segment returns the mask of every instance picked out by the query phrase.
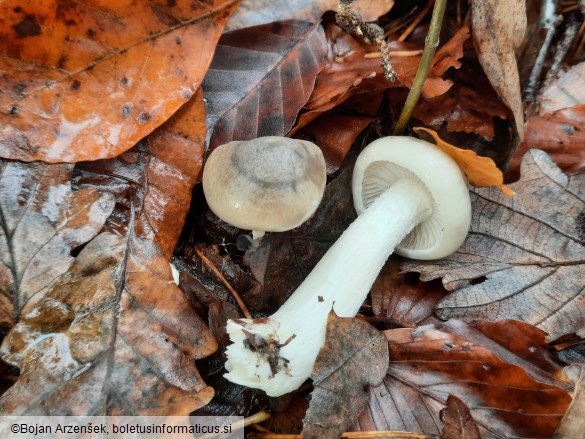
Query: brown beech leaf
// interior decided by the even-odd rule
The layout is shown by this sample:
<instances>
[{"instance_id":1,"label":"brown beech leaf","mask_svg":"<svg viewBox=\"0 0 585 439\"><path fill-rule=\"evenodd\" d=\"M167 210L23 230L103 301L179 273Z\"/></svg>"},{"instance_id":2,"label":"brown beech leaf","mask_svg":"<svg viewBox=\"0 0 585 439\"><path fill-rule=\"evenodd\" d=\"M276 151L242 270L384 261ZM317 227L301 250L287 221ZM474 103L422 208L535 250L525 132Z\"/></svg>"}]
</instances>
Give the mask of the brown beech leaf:
<instances>
[{"instance_id":1,"label":"brown beech leaf","mask_svg":"<svg viewBox=\"0 0 585 439\"><path fill-rule=\"evenodd\" d=\"M518 147L513 156L505 180L514 180L518 179L520 164L523 156L530 149L541 149L547 152L555 163L564 171L571 173L585 169L585 112L585 103L573 107L561 109L554 112L532 117L527 122L525 127L526 133L526 138Z\"/></svg>"},{"instance_id":2,"label":"brown beech leaf","mask_svg":"<svg viewBox=\"0 0 585 439\"><path fill-rule=\"evenodd\" d=\"M235 140L248 140L258 137L271 135L284 136L291 128L299 111L307 101L314 86L315 78L325 63L326 43L321 25L296 21L284 21L222 34L209 70L202 85L207 105L208 144L210 148Z\"/></svg>"},{"instance_id":3,"label":"brown beech leaf","mask_svg":"<svg viewBox=\"0 0 585 439\"><path fill-rule=\"evenodd\" d=\"M572 67L564 73L552 84L544 91L541 100L540 114L552 113L563 108L573 107L581 104L585 104L585 61Z\"/></svg>"},{"instance_id":4,"label":"brown beech leaf","mask_svg":"<svg viewBox=\"0 0 585 439\"><path fill-rule=\"evenodd\" d=\"M442 431L442 439L481 439L481 437L478 426L472 418L469 409L463 401L454 395L450 395L447 399L446 407L440 411L440 418L444 424Z\"/></svg>"},{"instance_id":5,"label":"brown beech leaf","mask_svg":"<svg viewBox=\"0 0 585 439\"><path fill-rule=\"evenodd\" d=\"M82 250L67 273L55 282L43 298L27 311L4 340L1 350L4 359L21 369L20 379L0 398L0 411L4 414L22 415L33 414L54 415L58 414L93 415L185 415L207 403L213 395L213 389L207 387L198 374L193 360L213 353L217 346L209 331L195 314L183 295L173 282L167 261L152 242L131 235L130 239L103 232Z\"/></svg>"},{"instance_id":6,"label":"brown beech leaf","mask_svg":"<svg viewBox=\"0 0 585 439\"><path fill-rule=\"evenodd\" d=\"M585 420L583 416L585 412L585 366L581 364L579 365L575 364L568 367L566 372L575 382L575 387L573 399L559 426L552 439L578 439L582 437L585 427Z\"/></svg>"},{"instance_id":7,"label":"brown beech leaf","mask_svg":"<svg viewBox=\"0 0 585 439\"><path fill-rule=\"evenodd\" d=\"M424 322L428 323L427 319L432 318L436 304L449 292L442 285L440 281L426 282L421 282L414 273L402 273L399 265L404 262L403 258L396 256L389 259L378 276L371 289L372 311L378 319L393 324L408 327L415 327Z\"/></svg>"},{"instance_id":8,"label":"brown beech leaf","mask_svg":"<svg viewBox=\"0 0 585 439\"><path fill-rule=\"evenodd\" d=\"M460 321L454 320L443 324L423 326L415 329L396 329L385 331L390 351L389 369L382 385L371 391L369 404L350 430L395 430L438 435L441 431L440 410L446 406L449 395L455 395L469 408L473 422L477 425L483 439L502 438L547 438L551 436L570 403L569 384L562 379L562 369L550 359L542 331L521 322L504 321L493 324L484 322L476 326Z\"/></svg>"},{"instance_id":9,"label":"brown beech leaf","mask_svg":"<svg viewBox=\"0 0 585 439\"><path fill-rule=\"evenodd\" d=\"M337 317L332 311L328 318L326 340L318 355L311 377L315 388L303 424L302 438L336 439L341 435L360 413L367 401L370 386L379 386L386 373L388 362L388 345L382 333L365 322L357 319Z\"/></svg>"},{"instance_id":10,"label":"brown beech leaf","mask_svg":"<svg viewBox=\"0 0 585 439\"><path fill-rule=\"evenodd\" d=\"M70 182L73 166L66 164L49 165L38 162L30 164L0 159L0 327L10 327L17 321L22 309L31 300L38 300L44 292L47 285L68 270L74 260L71 253L98 234L114 207L114 197L102 190L88 189L72 191Z\"/></svg>"},{"instance_id":11,"label":"brown beech leaf","mask_svg":"<svg viewBox=\"0 0 585 439\"><path fill-rule=\"evenodd\" d=\"M523 40L527 25L525 0L474 0L471 2L472 30L473 40L477 51L479 60L492 85L502 99L513 113L519 138L523 141L524 135L524 119L519 77L515 54L515 49L519 47Z\"/></svg>"},{"instance_id":12,"label":"brown beech leaf","mask_svg":"<svg viewBox=\"0 0 585 439\"><path fill-rule=\"evenodd\" d=\"M416 133L422 131L432 136L435 141L437 146L451 157L458 165L468 178L470 183L476 187L488 187L492 186L499 187L503 193L509 196L514 195L513 191L503 184L503 174L497 167L491 158L478 156L474 151L460 148L450 144L442 140L435 131L422 127L417 127L413 129Z\"/></svg>"},{"instance_id":13,"label":"brown beech leaf","mask_svg":"<svg viewBox=\"0 0 585 439\"><path fill-rule=\"evenodd\" d=\"M323 13L329 10L336 11L339 3L337 0L242 0L239 7L230 19L226 27L228 31L279 21L290 19L300 20L315 23L319 22ZM390 10L394 3L394 0L381 0L377 1L365 0L356 0L352 5L352 10L356 11L366 22L373 21Z\"/></svg>"},{"instance_id":14,"label":"brown beech leaf","mask_svg":"<svg viewBox=\"0 0 585 439\"><path fill-rule=\"evenodd\" d=\"M327 166L327 172L330 173L337 171L341 165L345 157L355 140L366 127L375 120L374 118L338 113L326 113L305 127L305 133L309 135L314 142L320 147L324 155Z\"/></svg>"},{"instance_id":15,"label":"brown beech leaf","mask_svg":"<svg viewBox=\"0 0 585 439\"><path fill-rule=\"evenodd\" d=\"M444 286L453 292L439 302L436 313L442 319L466 316L490 320L517 319L533 324L546 331L554 339L568 333L580 331L585 327L583 304L585 297L585 279L583 275L585 266L585 202L583 198L585 191L585 174L570 176L563 174L543 151L531 150L525 156L522 164L520 181L509 186L516 192L516 197L506 197L497 189L476 189L471 193L472 207L472 225L467 239L457 252L441 260L426 263L409 261L403 268L421 273L421 279L428 280L442 277Z\"/></svg>"},{"instance_id":16,"label":"brown beech leaf","mask_svg":"<svg viewBox=\"0 0 585 439\"><path fill-rule=\"evenodd\" d=\"M464 54L463 45L470 36L470 30L468 24L464 24L460 30L446 43L435 53L431 67L431 76L441 76L451 67L457 69L462 66L460 60Z\"/></svg>"},{"instance_id":17,"label":"brown beech leaf","mask_svg":"<svg viewBox=\"0 0 585 439\"><path fill-rule=\"evenodd\" d=\"M192 189L202 166L202 159L205 146L205 111L201 89L191 100L181 108L164 124L133 148L115 158L98 161L78 163L75 168L77 185L81 187L89 187L108 191L116 195L117 205L115 212L106 222L106 229L124 235L130 220L132 203L136 212L136 234L140 237L147 238L155 242L169 261L184 224L190 205Z\"/></svg>"},{"instance_id":18,"label":"brown beech leaf","mask_svg":"<svg viewBox=\"0 0 585 439\"><path fill-rule=\"evenodd\" d=\"M209 65L215 45L230 14L238 2L234 0L193 1L187 0L144 2L139 1L123 2L113 1L63 2L51 0L42 4L34 2L24 5L18 0L3 1L0 7L0 90L0 156L27 161L73 162L113 157L128 149L166 120L195 93Z\"/></svg>"}]
</instances>

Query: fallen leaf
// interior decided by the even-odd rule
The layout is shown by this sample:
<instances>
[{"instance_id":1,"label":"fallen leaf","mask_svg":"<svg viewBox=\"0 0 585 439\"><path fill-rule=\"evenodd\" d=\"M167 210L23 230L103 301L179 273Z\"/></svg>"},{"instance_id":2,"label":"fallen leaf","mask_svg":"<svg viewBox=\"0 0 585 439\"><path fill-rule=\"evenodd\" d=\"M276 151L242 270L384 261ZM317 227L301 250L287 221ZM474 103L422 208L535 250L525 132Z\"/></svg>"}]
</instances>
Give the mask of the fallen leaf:
<instances>
[{"instance_id":1,"label":"fallen leaf","mask_svg":"<svg viewBox=\"0 0 585 439\"><path fill-rule=\"evenodd\" d=\"M351 430L398 430L437 436L442 430L439 412L446 406L449 395L457 396L468 408L484 439L499 438L547 438L551 436L570 403L569 386L562 378L562 368L558 365L549 365L545 370L538 367L548 353L543 333L526 324L506 321L476 327L461 321L450 321L443 324L425 326L414 329L393 329L384 332L389 343L390 361L388 372L382 385L372 390L368 406ZM513 338L506 334L511 322L516 330ZM500 337L495 340L490 337L496 332ZM486 336L485 329L490 328L491 334ZM529 360L539 358L536 364Z\"/></svg>"},{"instance_id":2,"label":"fallen leaf","mask_svg":"<svg viewBox=\"0 0 585 439\"><path fill-rule=\"evenodd\" d=\"M544 91L541 98L540 115L542 116L548 113L552 113L558 110L565 108L573 107L577 105L585 104L585 61L574 66L559 76L559 78Z\"/></svg>"},{"instance_id":3,"label":"fallen leaf","mask_svg":"<svg viewBox=\"0 0 585 439\"><path fill-rule=\"evenodd\" d=\"M497 189L476 189L471 192L472 208L472 221L469 235L460 249L449 257L428 263L410 262L404 265L405 270L420 272L422 281L442 277L446 288L453 292L439 302L436 313L442 319L466 316L490 320L517 319L530 323L548 332L553 340L567 333L582 331L585 326L585 317L583 313L585 248L585 205L582 195L585 190L585 174L570 176L564 175L543 151L531 150L525 156L522 164L520 181L509 186L516 192L516 197L506 197Z\"/></svg>"},{"instance_id":4,"label":"fallen leaf","mask_svg":"<svg viewBox=\"0 0 585 439\"><path fill-rule=\"evenodd\" d=\"M356 139L363 130L376 119L373 118L339 113L326 113L308 125L304 130L321 149L326 161L328 174L337 171L342 164L346 155Z\"/></svg>"},{"instance_id":5,"label":"fallen leaf","mask_svg":"<svg viewBox=\"0 0 585 439\"><path fill-rule=\"evenodd\" d=\"M115 211L106 224L106 229L122 235L126 235L133 204L136 211L135 233L140 237L150 239L158 245L169 260L175 248L189 210L193 187L202 167L203 156L205 145L205 111L202 93L199 89L195 96L164 124L132 149L113 159L78 163L75 168L75 180L78 187L106 190L116 195L117 206Z\"/></svg>"},{"instance_id":6,"label":"fallen leaf","mask_svg":"<svg viewBox=\"0 0 585 439\"><path fill-rule=\"evenodd\" d=\"M415 273L402 273L399 265L404 262L404 259L396 256L389 259L378 276L372 287L371 292L372 311L379 320L392 324L407 327L413 327L425 323L429 323L428 319L433 317L435 306L448 292L439 281L427 282L421 282Z\"/></svg>"},{"instance_id":7,"label":"fallen leaf","mask_svg":"<svg viewBox=\"0 0 585 439\"><path fill-rule=\"evenodd\" d=\"M49 165L38 162L30 164L0 159L0 327L9 328L17 321L22 309L31 300L38 300L51 282L67 271L74 260L72 253L98 234L114 207L114 200L112 195L102 190L88 189L72 191L70 182L73 166L67 164Z\"/></svg>"},{"instance_id":8,"label":"fallen leaf","mask_svg":"<svg viewBox=\"0 0 585 439\"><path fill-rule=\"evenodd\" d=\"M565 172L572 173L585 169L585 123L585 103L576 106L559 110L552 113L548 113L541 116L535 116L529 119L526 124L526 137L514 153L507 172L505 176L507 181L513 181L518 179L521 161L525 153L531 149L541 149L547 152L555 163Z\"/></svg>"},{"instance_id":9,"label":"fallen leaf","mask_svg":"<svg viewBox=\"0 0 585 439\"><path fill-rule=\"evenodd\" d=\"M320 21L323 14L328 10L336 11L338 7L338 0L242 0L238 8L228 22L225 30L230 31L287 19L292 19L316 23ZM382 0L373 2L369 0L355 0L352 5L352 9L361 15L362 19L367 22L375 20L389 11L394 4L394 0Z\"/></svg>"},{"instance_id":10,"label":"fallen leaf","mask_svg":"<svg viewBox=\"0 0 585 439\"><path fill-rule=\"evenodd\" d=\"M173 282L167 261L152 243L134 236L129 239L104 232L90 242L80 253L67 273L57 280L42 299L27 311L4 340L1 350L4 359L21 369L20 379L0 398L0 410L3 414L22 415L33 414L55 415L59 414L92 415L186 415L207 403L213 395L213 389L207 387L199 375L193 360L211 354L217 346L209 331L195 315L184 297Z\"/></svg>"},{"instance_id":11,"label":"fallen leaf","mask_svg":"<svg viewBox=\"0 0 585 439\"><path fill-rule=\"evenodd\" d=\"M300 110L309 98L318 72L324 67L326 46L321 26L304 22L284 21L227 33L221 37L211 65L202 85L204 92L207 108L208 144L210 148L236 140L247 140L268 135L283 136L290 130Z\"/></svg>"},{"instance_id":12,"label":"fallen leaf","mask_svg":"<svg viewBox=\"0 0 585 439\"><path fill-rule=\"evenodd\" d=\"M451 395L447 398L446 407L440 411L440 417L444 424L442 432L442 439L481 439L481 437L478 426L472 418L469 409L462 400L455 396Z\"/></svg>"},{"instance_id":13,"label":"fallen leaf","mask_svg":"<svg viewBox=\"0 0 585 439\"><path fill-rule=\"evenodd\" d=\"M501 98L512 111L516 123L516 127L520 141L524 139L524 119L519 76L515 55L515 49L519 47L523 40L527 25L525 0L508 0L504 1L492 0L472 0L471 7L472 35L479 60L492 85Z\"/></svg>"},{"instance_id":14,"label":"fallen leaf","mask_svg":"<svg viewBox=\"0 0 585 439\"><path fill-rule=\"evenodd\" d=\"M0 7L2 35L0 39L0 90L0 156L27 161L73 162L113 157L128 149L166 120L195 93L210 63L214 48L228 17L238 2L231 0L158 2L156 6L147 2L118 2L114 1L62 2L51 0L40 6L36 3L24 5L18 0L3 1Z\"/></svg>"},{"instance_id":15,"label":"fallen leaf","mask_svg":"<svg viewBox=\"0 0 585 439\"><path fill-rule=\"evenodd\" d=\"M430 76L441 76L450 68L458 69L461 65L460 59L463 58L464 53L463 46L464 44L470 36L470 30L468 24L464 24L458 32L446 43L437 51L433 58Z\"/></svg>"},{"instance_id":16,"label":"fallen leaf","mask_svg":"<svg viewBox=\"0 0 585 439\"><path fill-rule=\"evenodd\" d=\"M581 365L572 365L567 372L569 375L574 377L575 387L573 399L558 428L551 439L578 439L582 437L585 426L585 422L583 416L585 412L585 366Z\"/></svg>"},{"instance_id":17,"label":"fallen leaf","mask_svg":"<svg viewBox=\"0 0 585 439\"><path fill-rule=\"evenodd\" d=\"M432 136L435 141L437 146L451 157L459 166L466 175L473 186L478 187L484 187L495 186L500 188L505 195L509 196L515 195L513 191L503 184L503 174L497 167L492 159L488 157L480 157L474 151L462 149L448 143L442 140L435 131L422 127L417 127L412 129L416 132L423 131Z\"/></svg>"},{"instance_id":18,"label":"fallen leaf","mask_svg":"<svg viewBox=\"0 0 585 439\"><path fill-rule=\"evenodd\" d=\"M382 334L370 325L357 319L337 317L333 312L329 313L325 343L319 352L311 377L315 387L303 424L303 438L336 439L341 435L360 413L367 401L370 386L379 386L386 373L388 358L388 345Z\"/></svg>"}]
</instances>

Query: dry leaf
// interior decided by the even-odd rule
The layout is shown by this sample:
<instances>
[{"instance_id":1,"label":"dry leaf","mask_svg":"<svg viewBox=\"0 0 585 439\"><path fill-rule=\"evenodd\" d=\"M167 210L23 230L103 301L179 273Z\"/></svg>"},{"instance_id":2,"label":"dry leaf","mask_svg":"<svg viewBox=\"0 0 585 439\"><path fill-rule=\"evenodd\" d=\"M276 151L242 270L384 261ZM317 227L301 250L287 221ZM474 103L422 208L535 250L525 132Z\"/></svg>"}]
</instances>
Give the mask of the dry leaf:
<instances>
[{"instance_id":1,"label":"dry leaf","mask_svg":"<svg viewBox=\"0 0 585 439\"><path fill-rule=\"evenodd\" d=\"M461 169L466 175L473 186L478 187L485 187L494 186L498 187L508 196L514 195L513 191L503 184L503 174L496 166L494 162L491 158L478 156L474 151L462 149L448 143L442 140L435 131L422 127L417 127L412 129L416 132L423 131L431 135L434 139L437 146L455 160Z\"/></svg>"},{"instance_id":2,"label":"dry leaf","mask_svg":"<svg viewBox=\"0 0 585 439\"><path fill-rule=\"evenodd\" d=\"M451 67L458 69L462 65L460 60L464 54L463 46L470 35L470 30L468 25L464 24L458 32L446 43L437 51L433 59L430 76L441 76Z\"/></svg>"},{"instance_id":3,"label":"dry leaf","mask_svg":"<svg viewBox=\"0 0 585 439\"><path fill-rule=\"evenodd\" d=\"M337 11L339 0L242 0L239 7L230 19L226 27L227 31L235 30L282 20L291 19L300 20L312 23L318 23L325 12L329 10ZM376 1L366 0L356 0L352 5L352 9L362 16L363 21L373 21L390 10L394 3L394 0L380 0Z\"/></svg>"},{"instance_id":4,"label":"dry leaf","mask_svg":"<svg viewBox=\"0 0 585 439\"><path fill-rule=\"evenodd\" d=\"M503 321L495 324L483 323L476 327L461 321L450 321L440 325L429 325L413 329L397 329L385 331L390 351L390 361L388 373L382 385L372 390L368 407L359 417L351 430L395 430L438 435L442 431L438 412L446 406L449 395L456 395L470 410L473 421L477 424L483 439L534 438L547 438L551 436L566 410L571 399L568 392L569 384L557 378L562 376L561 367L552 363L548 356L543 332L520 322Z\"/></svg>"},{"instance_id":5,"label":"dry leaf","mask_svg":"<svg viewBox=\"0 0 585 439\"><path fill-rule=\"evenodd\" d=\"M539 116L535 116L529 119L526 124L526 140L520 144L515 152L506 175L506 181L513 181L518 179L521 160L525 153L530 149L541 149L547 152L555 163L565 172L573 173L585 168L585 111L585 104L581 104L574 107L567 108Z\"/></svg>"},{"instance_id":6,"label":"dry leaf","mask_svg":"<svg viewBox=\"0 0 585 439\"><path fill-rule=\"evenodd\" d=\"M205 385L198 373L193 360L211 354L217 346L209 331L197 317L172 280L168 263L152 243L134 236L128 239L104 232L90 242L80 253L67 273L57 280L40 302L31 307L4 340L1 350L4 359L21 369L20 379L0 398L0 410L3 414L22 415L32 414L55 415L73 414L78 415L185 415L208 402L213 395L213 390Z\"/></svg>"},{"instance_id":7,"label":"dry leaf","mask_svg":"<svg viewBox=\"0 0 585 439\"><path fill-rule=\"evenodd\" d=\"M67 271L74 260L71 253L98 234L114 207L114 197L103 190L87 189L72 192L70 180L73 166L67 164L49 165L38 162L28 164L0 159L0 326L10 327L16 322L21 311L30 300L39 300L48 284Z\"/></svg>"},{"instance_id":8,"label":"dry leaf","mask_svg":"<svg viewBox=\"0 0 585 439\"><path fill-rule=\"evenodd\" d=\"M585 366L581 365L573 365L568 368L567 373L575 378L575 387L573 400L561 422L557 430L551 439L578 439L582 438L585 427L585 421L583 415L585 412Z\"/></svg>"},{"instance_id":9,"label":"dry leaf","mask_svg":"<svg viewBox=\"0 0 585 439\"><path fill-rule=\"evenodd\" d=\"M522 176L519 182L509 185L517 194L512 198L504 196L498 189L477 189L472 192L472 225L466 241L458 251L444 259L427 263L409 262L403 268L421 273L421 279L428 280L442 277L444 286L453 292L440 301L436 313L440 318L473 317L491 320L518 319L535 325L549 333L552 339L585 329L585 316L583 312L585 285L585 204L583 197L585 190L585 174L570 176L564 175L543 151L531 150L524 158L521 170Z\"/></svg>"},{"instance_id":10,"label":"dry leaf","mask_svg":"<svg viewBox=\"0 0 585 439\"><path fill-rule=\"evenodd\" d=\"M130 221L132 205L136 211L136 232L138 236L149 239L158 244L166 258L170 260L189 210L193 186L200 172L205 144L205 111L201 89L194 97L157 130L130 150L115 158L98 161L78 163L75 168L77 186L106 190L116 195L117 202L116 211L106 222L106 230L125 235Z\"/></svg>"},{"instance_id":11,"label":"dry leaf","mask_svg":"<svg viewBox=\"0 0 585 439\"><path fill-rule=\"evenodd\" d=\"M19 0L2 1L0 8L2 35L0 39L0 116L0 156L25 161L42 160L54 162L74 162L115 156L128 149L166 120L195 93L209 65L216 42L231 12L238 2L234 0L150 2L121 2L112 0L63 3L57 0L23 5Z\"/></svg>"},{"instance_id":12,"label":"dry leaf","mask_svg":"<svg viewBox=\"0 0 585 439\"><path fill-rule=\"evenodd\" d=\"M221 37L210 68L202 85L204 92L207 108L208 144L210 148L235 140L247 140L268 135L283 136L290 130L300 110L307 101L314 86L315 78L325 63L326 42L321 26L304 22L284 21L227 33Z\"/></svg>"},{"instance_id":13,"label":"dry leaf","mask_svg":"<svg viewBox=\"0 0 585 439\"><path fill-rule=\"evenodd\" d=\"M388 362L388 345L383 335L367 323L357 319L337 317L332 311L328 318L325 344L320 350L311 376L315 389L304 420L302 438L335 439L341 435L360 413L367 401L370 386L379 386L386 373Z\"/></svg>"},{"instance_id":14,"label":"dry leaf","mask_svg":"<svg viewBox=\"0 0 585 439\"><path fill-rule=\"evenodd\" d=\"M523 40L527 25L525 0L472 0L471 5L472 27L472 34L479 60L492 85L501 98L512 111L516 123L516 127L520 141L524 139L524 119L519 76L515 55L515 49L519 47Z\"/></svg>"},{"instance_id":15,"label":"dry leaf","mask_svg":"<svg viewBox=\"0 0 585 439\"><path fill-rule=\"evenodd\" d=\"M573 107L581 104L585 104L585 61L572 67L564 73L551 85L544 91L541 99L540 116L565 108Z\"/></svg>"},{"instance_id":16,"label":"dry leaf","mask_svg":"<svg viewBox=\"0 0 585 439\"><path fill-rule=\"evenodd\" d=\"M469 409L462 400L455 396L451 395L447 398L446 407L440 411L440 417L444 424L442 432L442 439L481 439L481 437L478 426L472 418Z\"/></svg>"}]
</instances>

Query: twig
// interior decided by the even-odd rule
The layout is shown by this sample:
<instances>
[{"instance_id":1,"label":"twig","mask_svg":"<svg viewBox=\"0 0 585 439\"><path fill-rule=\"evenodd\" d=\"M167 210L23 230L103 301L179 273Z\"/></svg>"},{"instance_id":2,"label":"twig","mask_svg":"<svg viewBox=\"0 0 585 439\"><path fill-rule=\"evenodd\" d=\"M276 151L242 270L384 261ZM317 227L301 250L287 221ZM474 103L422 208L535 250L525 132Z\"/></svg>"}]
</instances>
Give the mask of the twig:
<instances>
[{"instance_id":1,"label":"twig","mask_svg":"<svg viewBox=\"0 0 585 439\"><path fill-rule=\"evenodd\" d=\"M245 304L239 295L213 263L195 246L194 250L197 255L202 261L216 276L219 279L232 295L238 304L246 318L253 319Z\"/></svg>"},{"instance_id":2,"label":"twig","mask_svg":"<svg viewBox=\"0 0 585 439\"><path fill-rule=\"evenodd\" d=\"M421 54L423 50L404 50L400 51L390 51L389 54L394 57L404 57L417 56ZM374 58L378 58L382 57L380 52L374 52L372 53L368 53L364 55L364 58L369 59Z\"/></svg>"},{"instance_id":3,"label":"twig","mask_svg":"<svg viewBox=\"0 0 585 439\"><path fill-rule=\"evenodd\" d=\"M429 0L428 2L418 15L415 18L405 31L401 34L397 40L399 42L405 41L408 37L414 30L422 20L428 13L433 5L435 0Z\"/></svg>"},{"instance_id":4,"label":"twig","mask_svg":"<svg viewBox=\"0 0 585 439\"><path fill-rule=\"evenodd\" d=\"M353 439L364 438L389 438L412 439L438 439L439 436L399 431L369 431L367 432L346 432L341 435L341 438ZM300 434L285 434L263 433L250 433L247 438L262 439L301 439L302 435Z\"/></svg>"},{"instance_id":5,"label":"twig","mask_svg":"<svg viewBox=\"0 0 585 439\"><path fill-rule=\"evenodd\" d=\"M393 132L394 136L403 134L421 94L423 85L430 70L433 58L439 43L440 32L446 6L446 0L436 0L434 6L428 34L425 40L425 45L416 75L397 123Z\"/></svg>"},{"instance_id":6,"label":"twig","mask_svg":"<svg viewBox=\"0 0 585 439\"><path fill-rule=\"evenodd\" d=\"M391 64L389 47L384 35L384 31L377 25L373 23L364 23L359 15L351 9L352 4L354 0L340 0L336 17L337 24L349 33L361 37L366 43L371 44L375 43L380 47L381 57L381 64L384 70L385 77L389 82L394 82L396 78L396 74Z\"/></svg>"}]
</instances>

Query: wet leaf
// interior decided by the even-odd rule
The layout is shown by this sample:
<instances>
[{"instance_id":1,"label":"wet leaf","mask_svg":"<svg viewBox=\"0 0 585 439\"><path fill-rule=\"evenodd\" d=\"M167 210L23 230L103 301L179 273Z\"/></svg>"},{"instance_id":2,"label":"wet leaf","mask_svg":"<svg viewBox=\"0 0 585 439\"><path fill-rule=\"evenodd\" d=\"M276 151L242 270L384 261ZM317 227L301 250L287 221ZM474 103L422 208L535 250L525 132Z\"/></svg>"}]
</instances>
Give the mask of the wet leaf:
<instances>
[{"instance_id":1,"label":"wet leaf","mask_svg":"<svg viewBox=\"0 0 585 439\"><path fill-rule=\"evenodd\" d=\"M518 319L535 325L549 333L552 339L573 332L582 331L585 327L585 317L582 311L585 288L583 273L585 262L585 203L583 199L585 184L585 174L570 176L563 174L543 151L532 150L525 155L521 169L522 177L519 182L509 185L516 193L516 197L507 197L496 189L476 189L471 193L472 207L472 224L468 237L460 249L449 257L428 263L412 262L405 264L406 270L420 272L422 281L442 277L444 286L453 292L439 302L436 313L440 318L475 317L489 320Z\"/></svg>"},{"instance_id":2,"label":"wet leaf","mask_svg":"<svg viewBox=\"0 0 585 439\"><path fill-rule=\"evenodd\" d=\"M525 153L530 149L541 149L547 152L555 163L564 171L570 173L585 169L585 112L585 103L572 107L563 109L540 116L535 116L529 119L526 124L526 140L519 145L512 158L509 169L506 175L506 180L518 180L521 160Z\"/></svg>"},{"instance_id":3,"label":"wet leaf","mask_svg":"<svg viewBox=\"0 0 585 439\"><path fill-rule=\"evenodd\" d=\"M460 61L464 54L464 44L470 36L470 30L468 25L464 24L458 32L435 53L431 67L431 76L441 76L450 68L458 69L461 65L461 61Z\"/></svg>"},{"instance_id":4,"label":"wet leaf","mask_svg":"<svg viewBox=\"0 0 585 439\"><path fill-rule=\"evenodd\" d=\"M115 211L106 224L106 229L125 236L130 221L132 204L136 212L136 232L138 236L152 240L158 245L169 260L177 242L190 207L192 189L200 172L205 144L205 112L202 93L199 89L194 97L157 130L130 150L116 158L98 161L78 163L75 168L76 184L81 187L89 187L108 191L116 195L117 206Z\"/></svg>"},{"instance_id":5,"label":"wet leaf","mask_svg":"<svg viewBox=\"0 0 585 439\"><path fill-rule=\"evenodd\" d=\"M196 316L180 291L173 282L167 261L153 244L137 237L124 238L105 232L90 242L75 260L70 270L55 282L43 299L29 309L5 339L1 351L5 360L21 369L20 379L0 398L0 409L4 414L23 415L29 414L124 415L144 414L153 415L185 415L208 402L213 395L213 390L204 384L192 360L210 354L217 346L209 331Z\"/></svg>"},{"instance_id":6,"label":"wet leaf","mask_svg":"<svg viewBox=\"0 0 585 439\"><path fill-rule=\"evenodd\" d=\"M446 406L440 413L440 417L444 424L442 432L442 439L459 439L463 438L468 439L482 439L477 425L471 416L469 409L462 400L455 396L449 395Z\"/></svg>"},{"instance_id":7,"label":"wet leaf","mask_svg":"<svg viewBox=\"0 0 585 439\"><path fill-rule=\"evenodd\" d=\"M519 138L522 142L524 135L524 119L519 76L515 55L515 49L519 47L523 40L527 25L525 0L507 0L503 1L491 0L484 1L475 0L471 2L472 34L479 60L492 85L502 99L513 113Z\"/></svg>"},{"instance_id":8,"label":"wet leaf","mask_svg":"<svg viewBox=\"0 0 585 439\"><path fill-rule=\"evenodd\" d=\"M329 10L336 11L338 6L338 0L242 0L239 7L230 19L226 28L228 31L289 19L300 20L318 24L323 13ZM393 5L393 0L382 0L378 1L364 0L356 0L352 5L352 9L359 13L364 21L373 21L390 10Z\"/></svg>"},{"instance_id":9,"label":"wet leaf","mask_svg":"<svg viewBox=\"0 0 585 439\"><path fill-rule=\"evenodd\" d=\"M298 112L307 101L314 85L316 75L323 68L326 47L322 27L304 22L284 21L227 33L221 37L213 61L202 85L207 105L208 144L210 148L235 140L247 140L268 135L283 136L289 131L296 118Z\"/></svg>"},{"instance_id":10,"label":"wet leaf","mask_svg":"<svg viewBox=\"0 0 585 439\"><path fill-rule=\"evenodd\" d=\"M416 132L423 131L432 136L435 141L437 146L451 157L459 166L466 175L473 186L478 187L484 187L495 186L500 188L504 194L510 196L515 195L513 191L503 184L503 174L496 166L494 162L491 158L478 156L474 151L460 148L450 144L442 140L435 131L422 127L417 127L413 129Z\"/></svg>"},{"instance_id":11,"label":"wet leaf","mask_svg":"<svg viewBox=\"0 0 585 439\"><path fill-rule=\"evenodd\" d=\"M585 410L585 366L581 365L572 365L567 372L569 376L573 377L575 382L575 387L573 400L554 435L553 434L552 439L577 439L582 437L585 426L585 421L583 417Z\"/></svg>"},{"instance_id":12,"label":"wet leaf","mask_svg":"<svg viewBox=\"0 0 585 439\"><path fill-rule=\"evenodd\" d=\"M17 321L21 311L30 300L39 300L50 283L67 271L74 259L71 253L98 234L114 207L114 200L112 195L102 190L88 189L72 191L70 181L73 166L67 164L49 165L38 162L29 164L0 159L0 326L10 327Z\"/></svg>"},{"instance_id":13,"label":"wet leaf","mask_svg":"<svg viewBox=\"0 0 585 439\"><path fill-rule=\"evenodd\" d=\"M570 402L567 382L556 377L562 377L561 368L548 359L544 334L529 325L518 322L483 323L477 327L461 321L450 321L444 324L423 326L416 329L397 329L385 331L390 351L389 369L382 385L372 390L368 407L360 416L351 430L397 430L438 435L441 431L440 410L445 408L449 395L454 395L467 406L484 439L497 438L549 438L560 421ZM506 332L513 327L513 337Z\"/></svg>"},{"instance_id":14,"label":"wet leaf","mask_svg":"<svg viewBox=\"0 0 585 439\"><path fill-rule=\"evenodd\" d=\"M544 91L541 100L540 114L551 113L564 108L574 107L575 105L585 104L585 61L572 67L567 71L559 76L559 78Z\"/></svg>"},{"instance_id":15,"label":"wet leaf","mask_svg":"<svg viewBox=\"0 0 585 439\"><path fill-rule=\"evenodd\" d=\"M0 88L4 91L0 97L0 156L27 161L75 162L115 156L128 149L166 120L195 93L210 63L214 48L227 19L237 2L233 0L155 2L119 2L113 1L65 2L52 1L24 5L18 0L2 1L0 12L2 33L0 40Z\"/></svg>"},{"instance_id":16,"label":"wet leaf","mask_svg":"<svg viewBox=\"0 0 585 439\"><path fill-rule=\"evenodd\" d=\"M315 388L304 421L302 438L338 438L360 413L367 401L370 386L379 386L385 375L388 362L388 344L381 333L368 324L357 319L337 317L333 312L329 314L325 344L320 350L311 376Z\"/></svg>"}]
</instances>

